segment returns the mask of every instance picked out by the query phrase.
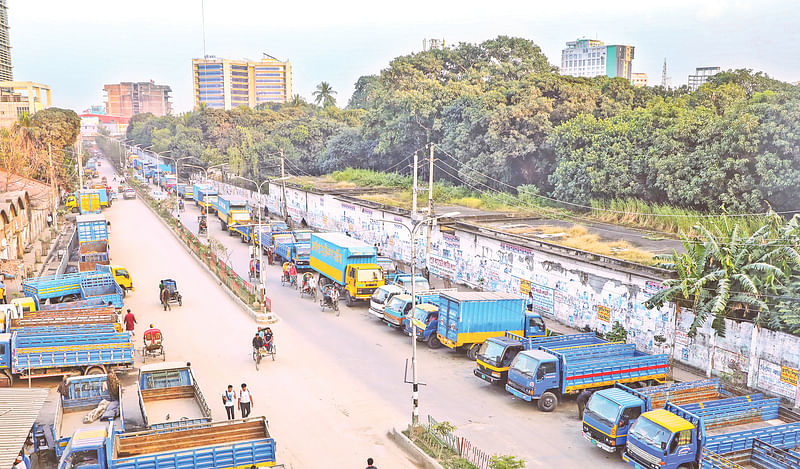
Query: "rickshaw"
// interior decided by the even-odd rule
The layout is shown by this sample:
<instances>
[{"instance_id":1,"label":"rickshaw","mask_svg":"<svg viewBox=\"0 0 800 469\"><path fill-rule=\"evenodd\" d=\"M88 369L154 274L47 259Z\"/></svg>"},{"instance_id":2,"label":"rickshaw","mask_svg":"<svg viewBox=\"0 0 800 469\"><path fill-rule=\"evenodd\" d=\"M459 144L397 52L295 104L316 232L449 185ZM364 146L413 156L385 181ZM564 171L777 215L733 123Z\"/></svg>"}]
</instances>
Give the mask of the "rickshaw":
<instances>
[{"instance_id":1,"label":"rickshaw","mask_svg":"<svg viewBox=\"0 0 800 469\"><path fill-rule=\"evenodd\" d=\"M206 217L205 215L201 215L199 216L198 217L198 236L202 235L206 235L207 237L207 224Z\"/></svg>"},{"instance_id":2,"label":"rickshaw","mask_svg":"<svg viewBox=\"0 0 800 469\"><path fill-rule=\"evenodd\" d=\"M274 334L273 336L271 345L268 350L266 346L257 349L253 349L252 353L252 357L255 363L256 369L258 371L261 360L268 356L271 356L272 360L275 361L276 355L276 348ZM259 333L261 333L263 329L259 329Z\"/></svg>"},{"instance_id":3,"label":"rickshaw","mask_svg":"<svg viewBox=\"0 0 800 469\"><path fill-rule=\"evenodd\" d=\"M171 279L164 279L160 281L159 298L159 302L163 304L161 293L165 289L169 294L167 302L171 303L178 303L179 306L182 306L182 297L177 289L177 285L175 280Z\"/></svg>"},{"instance_id":4,"label":"rickshaw","mask_svg":"<svg viewBox=\"0 0 800 469\"><path fill-rule=\"evenodd\" d=\"M148 358L156 358L160 356L162 361L165 361L165 354L162 342L163 338L161 331L152 327L145 331L143 335L144 349L143 347L142 356L144 364Z\"/></svg>"},{"instance_id":5,"label":"rickshaw","mask_svg":"<svg viewBox=\"0 0 800 469\"><path fill-rule=\"evenodd\" d=\"M300 291L300 298L307 294L311 297L313 301L316 301L317 283L313 273L309 272L305 272L302 277Z\"/></svg>"},{"instance_id":6,"label":"rickshaw","mask_svg":"<svg viewBox=\"0 0 800 469\"><path fill-rule=\"evenodd\" d=\"M321 311L323 311L327 308L333 310L338 317L340 313L338 302L340 296L337 284L332 283L321 286L322 295L320 299L320 303Z\"/></svg>"}]
</instances>

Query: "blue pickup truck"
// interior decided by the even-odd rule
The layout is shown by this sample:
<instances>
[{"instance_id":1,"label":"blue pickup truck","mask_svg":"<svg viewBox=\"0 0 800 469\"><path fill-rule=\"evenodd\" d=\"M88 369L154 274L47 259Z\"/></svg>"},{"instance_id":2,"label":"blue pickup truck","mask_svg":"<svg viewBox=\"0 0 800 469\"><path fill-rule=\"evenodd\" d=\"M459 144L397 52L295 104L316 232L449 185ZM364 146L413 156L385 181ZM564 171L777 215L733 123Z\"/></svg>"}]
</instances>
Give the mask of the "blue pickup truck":
<instances>
[{"instance_id":1,"label":"blue pickup truck","mask_svg":"<svg viewBox=\"0 0 800 469\"><path fill-rule=\"evenodd\" d=\"M245 419L135 432L122 433L111 423L104 429L81 430L75 433L59 460L58 469L70 469L80 467L99 469L226 469L275 466L275 442L268 431L268 423L263 416Z\"/></svg>"},{"instance_id":2,"label":"blue pickup truck","mask_svg":"<svg viewBox=\"0 0 800 469\"><path fill-rule=\"evenodd\" d=\"M438 340L436 332L438 327L438 323L439 311L438 304L432 303L424 303L416 306L414 313L410 315L410 320L403 321L403 326L405 331L409 336L413 335L414 325L416 328L416 340L426 343L430 349L435 349L441 346Z\"/></svg>"},{"instance_id":3,"label":"blue pickup truck","mask_svg":"<svg viewBox=\"0 0 800 469\"><path fill-rule=\"evenodd\" d=\"M114 324L77 324L69 326L44 326L20 328L9 333L0 334L0 378L9 383L13 383L13 377L33 378L91 373L104 373L107 369L119 366L131 366L133 362L133 345L130 333L117 331Z\"/></svg>"}]
</instances>

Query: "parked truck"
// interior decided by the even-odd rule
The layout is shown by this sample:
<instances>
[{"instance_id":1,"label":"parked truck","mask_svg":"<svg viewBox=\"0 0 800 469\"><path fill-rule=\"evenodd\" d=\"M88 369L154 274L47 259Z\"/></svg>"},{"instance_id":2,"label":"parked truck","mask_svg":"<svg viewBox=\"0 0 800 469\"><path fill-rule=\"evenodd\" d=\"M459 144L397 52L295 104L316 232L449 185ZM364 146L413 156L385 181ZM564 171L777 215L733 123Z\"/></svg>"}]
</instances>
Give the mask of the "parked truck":
<instances>
[{"instance_id":1,"label":"parked truck","mask_svg":"<svg viewBox=\"0 0 800 469\"><path fill-rule=\"evenodd\" d=\"M405 293L411 293L412 276L411 274L399 273L390 280L387 279L387 282L397 285L402 288ZM414 290L418 292L426 291L431 289L429 282L423 275L414 275Z\"/></svg>"},{"instance_id":2,"label":"parked truck","mask_svg":"<svg viewBox=\"0 0 800 469\"><path fill-rule=\"evenodd\" d=\"M82 214L96 213L100 213L101 209L101 205L108 205L107 195L106 192L93 189L82 189L68 196L66 203L66 208L74 212L78 212ZM101 198L101 193L107 196L104 204Z\"/></svg>"},{"instance_id":3,"label":"parked truck","mask_svg":"<svg viewBox=\"0 0 800 469\"><path fill-rule=\"evenodd\" d=\"M415 310L411 316L410 320L403 322L405 332L411 337L413 334L413 327L416 326L416 340L426 343L430 349L440 348L441 344L438 340L437 335L439 310L438 305L434 303L424 303L416 306Z\"/></svg>"},{"instance_id":4,"label":"parked truck","mask_svg":"<svg viewBox=\"0 0 800 469\"><path fill-rule=\"evenodd\" d=\"M116 308L123 308L123 291L110 272L100 270L98 271L46 276L24 280L22 284L25 295L33 298L38 309L47 300L59 302L72 299L90 299L97 296L106 304L110 302Z\"/></svg>"},{"instance_id":5,"label":"parked truck","mask_svg":"<svg viewBox=\"0 0 800 469\"><path fill-rule=\"evenodd\" d=\"M526 311L526 298L514 294L494 292L456 292L439 294L439 309L442 313L439 317L437 337L442 344L451 349L465 348L469 360L475 360L480 346L490 337L503 336L507 330L528 337L546 336L548 332L540 315Z\"/></svg>"},{"instance_id":6,"label":"parked truck","mask_svg":"<svg viewBox=\"0 0 800 469\"><path fill-rule=\"evenodd\" d=\"M304 229L302 230L293 230L292 233L296 242L305 242L310 243L311 234L313 233L312 230Z\"/></svg>"},{"instance_id":7,"label":"parked truck","mask_svg":"<svg viewBox=\"0 0 800 469\"><path fill-rule=\"evenodd\" d=\"M616 382L642 384L648 385L665 382L668 369L668 356L664 354L652 355L637 351L633 344L613 343L601 343L592 345L566 346L547 346L536 349L519 352L511 363L508 373L508 379L505 389L513 395L528 402L537 401L538 408L542 411L549 412L555 410L561 397L571 394L575 394L585 389L598 389L612 386Z\"/></svg>"},{"instance_id":8,"label":"parked truck","mask_svg":"<svg viewBox=\"0 0 800 469\"><path fill-rule=\"evenodd\" d=\"M13 305L0 305L0 332L10 333L16 330L33 327L48 327L71 326L78 324L112 324L117 331L122 331L120 318L113 306L97 305L58 309L44 309L37 311L24 312Z\"/></svg>"},{"instance_id":9,"label":"parked truck","mask_svg":"<svg viewBox=\"0 0 800 469\"><path fill-rule=\"evenodd\" d=\"M382 269L376 264L377 256L376 248L365 243L340 233L312 233L311 240L310 267L319 273L318 285L333 282L343 287L345 300L348 306L352 306L356 300L368 300L376 289L384 284Z\"/></svg>"},{"instance_id":10,"label":"parked truck","mask_svg":"<svg viewBox=\"0 0 800 469\"><path fill-rule=\"evenodd\" d=\"M22 328L6 334L0 334L0 369L3 373L0 377L8 385L12 384L14 375L23 379L78 374L105 373L107 369L119 366L131 366L133 362L133 345L130 332L118 332L113 324L77 324L72 326L40 327Z\"/></svg>"},{"instance_id":11,"label":"parked truck","mask_svg":"<svg viewBox=\"0 0 800 469\"><path fill-rule=\"evenodd\" d=\"M800 414L779 406L779 399L766 399L759 395L752 395L700 404L681 406L668 402L664 408L643 413L630 428L622 459L636 469L662 468L667 469L694 469L712 467L703 460L710 454L724 455L753 448L755 439L782 450L793 450L800 442ZM784 468L792 466L780 464L776 466L759 466L755 467Z\"/></svg>"},{"instance_id":12,"label":"parked truck","mask_svg":"<svg viewBox=\"0 0 800 469\"><path fill-rule=\"evenodd\" d=\"M188 184L179 183L177 186L177 192L179 197L186 200L193 200L193 186Z\"/></svg>"},{"instance_id":13,"label":"parked truck","mask_svg":"<svg viewBox=\"0 0 800 469\"><path fill-rule=\"evenodd\" d=\"M225 469L275 466L275 442L268 431L268 423L263 416L245 419L164 429L158 429L129 433L120 433L111 422L101 433L96 430L79 430L72 438L59 462L58 469L73 469L90 463L94 469L178 469L182 468L205 469Z\"/></svg>"},{"instance_id":14,"label":"parked truck","mask_svg":"<svg viewBox=\"0 0 800 469\"><path fill-rule=\"evenodd\" d=\"M79 244L95 241L106 241L109 239L108 232L108 224L106 219L103 215L97 214L91 214L87 215L76 215L76 227Z\"/></svg>"},{"instance_id":15,"label":"parked truck","mask_svg":"<svg viewBox=\"0 0 800 469\"><path fill-rule=\"evenodd\" d=\"M164 363L144 365L139 368L138 389L144 422L147 428L163 428L192 425L211 422L211 410L200 388L189 363L181 362L166 362ZM124 401L127 390L123 390L122 398Z\"/></svg>"},{"instance_id":16,"label":"parked truck","mask_svg":"<svg viewBox=\"0 0 800 469\"><path fill-rule=\"evenodd\" d=\"M97 269L97 265L108 265L110 262L110 252L108 242L105 240L101 240L97 241L91 241L80 244L78 252L79 270L81 272L95 271Z\"/></svg>"},{"instance_id":17,"label":"parked truck","mask_svg":"<svg viewBox=\"0 0 800 469\"><path fill-rule=\"evenodd\" d=\"M661 408L669 401L678 405L682 405L712 401L728 397L733 397L734 393L724 388L718 379L707 379L697 381L668 384L637 389L633 389L621 383L615 383L614 388L602 389L593 394L586 405L583 417L582 428L584 437L593 444L608 452L615 452L624 448L630 427L642 413Z\"/></svg>"},{"instance_id":18,"label":"parked truck","mask_svg":"<svg viewBox=\"0 0 800 469\"><path fill-rule=\"evenodd\" d=\"M216 198L213 204L215 210L220 221L221 229L227 231L236 224L248 224L251 220L248 202L244 198L228 195L219 194ZM230 234L234 234L232 231Z\"/></svg>"},{"instance_id":19,"label":"parked truck","mask_svg":"<svg viewBox=\"0 0 800 469\"><path fill-rule=\"evenodd\" d=\"M121 289L124 298L128 292L136 290L135 289L133 282L132 276L126 268L116 265L97 265L97 271L111 274L115 281Z\"/></svg>"},{"instance_id":20,"label":"parked truck","mask_svg":"<svg viewBox=\"0 0 800 469\"><path fill-rule=\"evenodd\" d=\"M403 328L404 324L412 308L412 295L405 293L394 295L384 308L383 321L388 325L394 327ZM440 294L454 292L458 289L452 288L453 289L433 290L422 290L415 292L416 304L433 303L438 303Z\"/></svg>"},{"instance_id":21,"label":"parked truck","mask_svg":"<svg viewBox=\"0 0 800 469\"><path fill-rule=\"evenodd\" d=\"M702 450L700 467L704 469L742 469L750 467L764 469L800 469L800 454L794 449L785 449L778 446L769 444L755 437L747 448L720 455L705 448ZM792 437L791 432L787 436Z\"/></svg>"},{"instance_id":22,"label":"parked truck","mask_svg":"<svg viewBox=\"0 0 800 469\"><path fill-rule=\"evenodd\" d=\"M193 196L195 201L195 205L200 206L203 213L208 213L208 211L213 209L217 196L217 191L209 184L195 184L193 188Z\"/></svg>"},{"instance_id":23,"label":"parked truck","mask_svg":"<svg viewBox=\"0 0 800 469\"><path fill-rule=\"evenodd\" d=\"M370 299L369 313L371 314L379 319L383 320L385 307L386 307L394 296L401 294L404 292L402 288L393 284L386 284L376 289Z\"/></svg>"},{"instance_id":24,"label":"parked truck","mask_svg":"<svg viewBox=\"0 0 800 469\"><path fill-rule=\"evenodd\" d=\"M494 337L487 339L479 349L477 355L475 368L473 372L475 376L492 384L507 384L508 371L512 362L519 352L527 350L534 350L544 346L555 347L562 347L601 344L609 342L592 333L586 333L566 335L556 335L528 338L507 331L503 337Z\"/></svg>"},{"instance_id":25,"label":"parked truck","mask_svg":"<svg viewBox=\"0 0 800 469\"><path fill-rule=\"evenodd\" d=\"M252 242L256 245L258 245L258 239L261 233L270 233L270 227L268 223L259 224L255 222L250 223L237 223L229 227L230 233L233 235L239 235L241 239L242 243L246 243L248 244Z\"/></svg>"},{"instance_id":26,"label":"parked truck","mask_svg":"<svg viewBox=\"0 0 800 469\"><path fill-rule=\"evenodd\" d=\"M310 242L294 242L291 238L287 239L276 240L275 249L275 254L282 262L293 262L296 266L297 270L309 269L309 263L311 244Z\"/></svg>"}]
</instances>

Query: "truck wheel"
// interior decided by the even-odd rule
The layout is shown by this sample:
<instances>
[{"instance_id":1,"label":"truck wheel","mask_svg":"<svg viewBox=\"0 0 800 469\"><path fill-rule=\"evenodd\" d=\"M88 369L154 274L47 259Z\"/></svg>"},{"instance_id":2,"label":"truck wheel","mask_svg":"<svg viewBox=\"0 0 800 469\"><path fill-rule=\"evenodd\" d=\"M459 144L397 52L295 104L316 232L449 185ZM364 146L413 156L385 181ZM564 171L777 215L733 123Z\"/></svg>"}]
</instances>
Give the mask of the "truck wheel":
<instances>
[{"instance_id":1,"label":"truck wheel","mask_svg":"<svg viewBox=\"0 0 800 469\"><path fill-rule=\"evenodd\" d=\"M478 353L479 346L478 348L475 344L471 344L469 348L467 350L467 358L472 361L476 361Z\"/></svg>"},{"instance_id":2,"label":"truck wheel","mask_svg":"<svg viewBox=\"0 0 800 469\"><path fill-rule=\"evenodd\" d=\"M435 334L431 334L426 341L427 344L430 349L436 349L440 348L442 344L441 343L438 339L437 335Z\"/></svg>"},{"instance_id":3,"label":"truck wheel","mask_svg":"<svg viewBox=\"0 0 800 469\"><path fill-rule=\"evenodd\" d=\"M106 371L103 366L91 366L86 370L85 375L97 375L104 374L107 372Z\"/></svg>"},{"instance_id":4,"label":"truck wheel","mask_svg":"<svg viewBox=\"0 0 800 469\"><path fill-rule=\"evenodd\" d=\"M126 288L122 288L122 297L125 298L127 294L127 290Z\"/></svg>"},{"instance_id":5,"label":"truck wheel","mask_svg":"<svg viewBox=\"0 0 800 469\"><path fill-rule=\"evenodd\" d=\"M557 407L558 403L558 398L553 392L547 391L542 395L538 401L538 407L540 411L547 412L552 412Z\"/></svg>"}]
</instances>

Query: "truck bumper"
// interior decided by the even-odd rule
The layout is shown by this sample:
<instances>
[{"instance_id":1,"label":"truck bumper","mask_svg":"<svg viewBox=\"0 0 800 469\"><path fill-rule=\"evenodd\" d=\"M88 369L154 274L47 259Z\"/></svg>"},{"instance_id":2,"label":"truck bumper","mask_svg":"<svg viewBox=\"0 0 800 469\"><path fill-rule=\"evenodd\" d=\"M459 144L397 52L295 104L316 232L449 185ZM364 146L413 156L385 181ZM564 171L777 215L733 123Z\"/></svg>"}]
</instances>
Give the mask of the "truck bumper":
<instances>
[{"instance_id":1,"label":"truck bumper","mask_svg":"<svg viewBox=\"0 0 800 469\"><path fill-rule=\"evenodd\" d=\"M395 318L395 317L384 314L383 316L383 320L389 325L395 327L399 327L402 323L402 319L400 318Z\"/></svg>"},{"instance_id":2,"label":"truck bumper","mask_svg":"<svg viewBox=\"0 0 800 469\"><path fill-rule=\"evenodd\" d=\"M476 368L473 370L473 374L477 377L483 380L492 384L498 383L503 379L491 375Z\"/></svg>"},{"instance_id":3,"label":"truck bumper","mask_svg":"<svg viewBox=\"0 0 800 469\"><path fill-rule=\"evenodd\" d=\"M613 447L599 441L594 438L587 432L583 432L583 436L591 443L603 450L610 453L616 453L616 447Z\"/></svg>"},{"instance_id":4,"label":"truck bumper","mask_svg":"<svg viewBox=\"0 0 800 469\"><path fill-rule=\"evenodd\" d=\"M633 460L629 457L628 457L626 453L623 453L621 457L623 461L627 462L628 464L636 469L650 469L646 467Z\"/></svg>"},{"instance_id":5,"label":"truck bumper","mask_svg":"<svg viewBox=\"0 0 800 469\"><path fill-rule=\"evenodd\" d=\"M508 392L517 397L530 403L533 399L533 397L529 395L523 393L506 384L505 388Z\"/></svg>"},{"instance_id":6,"label":"truck bumper","mask_svg":"<svg viewBox=\"0 0 800 469\"><path fill-rule=\"evenodd\" d=\"M451 349L454 349L458 347L457 343L444 337L440 334L437 334L438 339L441 343L443 345Z\"/></svg>"},{"instance_id":7,"label":"truck bumper","mask_svg":"<svg viewBox=\"0 0 800 469\"><path fill-rule=\"evenodd\" d=\"M383 319L384 316L383 311L381 311L371 306L370 305L369 312L371 314L379 319Z\"/></svg>"}]
</instances>

